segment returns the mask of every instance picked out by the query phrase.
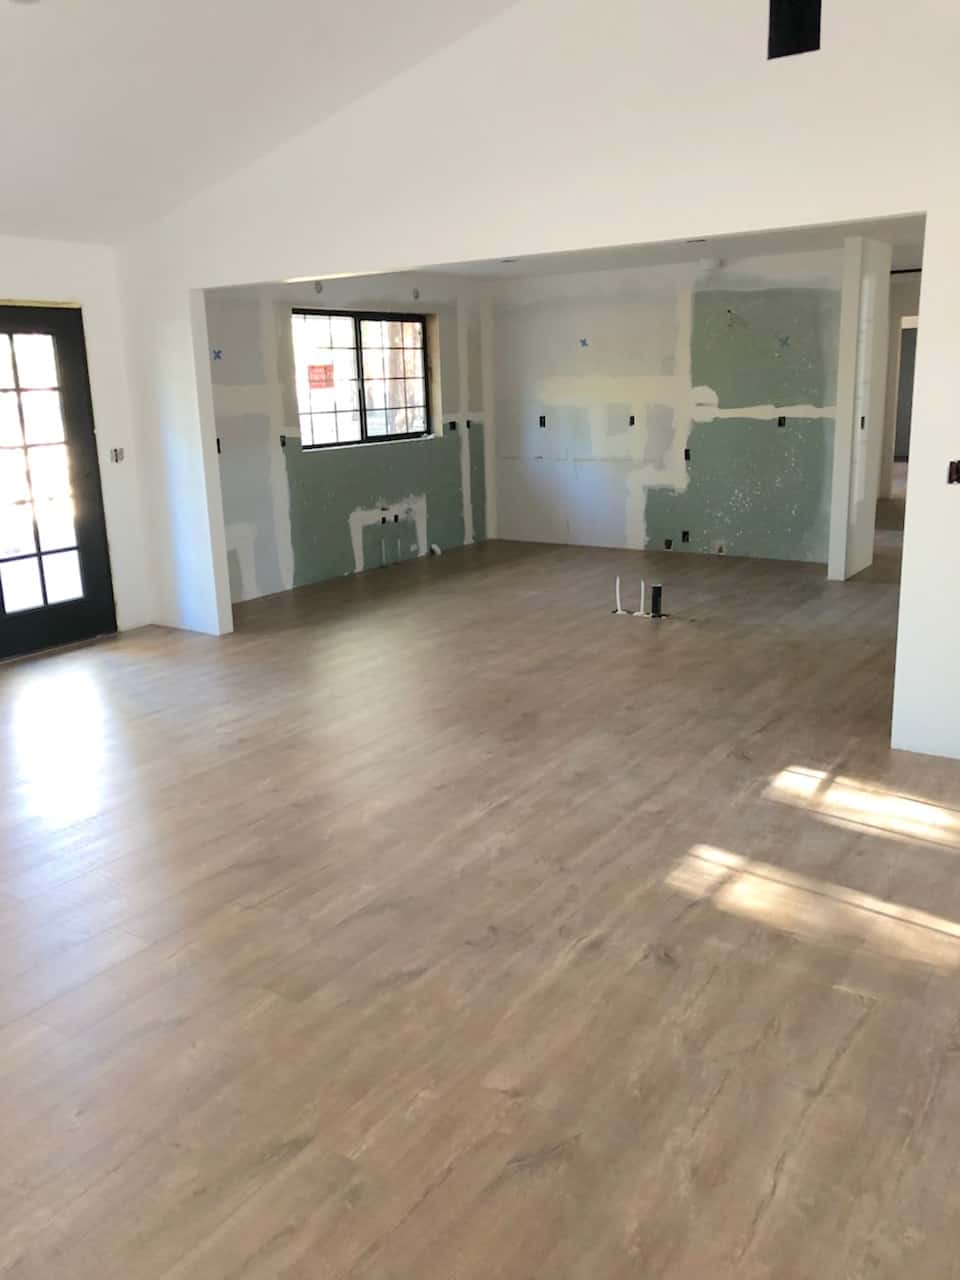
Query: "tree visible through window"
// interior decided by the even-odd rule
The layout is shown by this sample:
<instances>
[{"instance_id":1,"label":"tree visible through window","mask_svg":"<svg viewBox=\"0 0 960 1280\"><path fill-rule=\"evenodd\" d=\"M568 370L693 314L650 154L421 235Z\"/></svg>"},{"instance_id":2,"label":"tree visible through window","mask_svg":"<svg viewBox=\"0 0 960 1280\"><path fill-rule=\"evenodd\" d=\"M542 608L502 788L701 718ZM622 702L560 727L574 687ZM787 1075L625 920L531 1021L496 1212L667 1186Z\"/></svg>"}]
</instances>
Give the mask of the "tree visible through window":
<instances>
[{"instance_id":1,"label":"tree visible through window","mask_svg":"<svg viewBox=\"0 0 960 1280\"><path fill-rule=\"evenodd\" d=\"M400 315L296 310L291 316L296 384L302 448L313 448L423 436L430 431L426 352L425 317Z\"/></svg>"}]
</instances>

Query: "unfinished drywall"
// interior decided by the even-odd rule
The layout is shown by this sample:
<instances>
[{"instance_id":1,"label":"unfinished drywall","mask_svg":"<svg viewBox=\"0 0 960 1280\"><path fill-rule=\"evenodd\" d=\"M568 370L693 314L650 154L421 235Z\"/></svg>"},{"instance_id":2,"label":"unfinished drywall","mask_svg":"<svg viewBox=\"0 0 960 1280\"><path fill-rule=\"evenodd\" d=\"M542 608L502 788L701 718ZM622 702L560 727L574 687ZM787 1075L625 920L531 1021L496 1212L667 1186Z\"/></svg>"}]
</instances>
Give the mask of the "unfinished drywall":
<instances>
[{"instance_id":1,"label":"unfinished drywall","mask_svg":"<svg viewBox=\"0 0 960 1280\"><path fill-rule=\"evenodd\" d=\"M369 445L304 452L297 437L289 437L283 452L289 479L291 541L294 555L293 586L300 586L337 576L382 567L428 554L432 544L447 549L464 545L463 495L460 480L460 445L458 433L451 432L431 438L373 446Z\"/></svg>"},{"instance_id":2,"label":"unfinished drywall","mask_svg":"<svg viewBox=\"0 0 960 1280\"><path fill-rule=\"evenodd\" d=\"M596 273L499 286L495 304L498 505L500 537L638 548L651 547L827 562L842 254L829 252L732 262Z\"/></svg>"},{"instance_id":3,"label":"unfinished drywall","mask_svg":"<svg viewBox=\"0 0 960 1280\"><path fill-rule=\"evenodd\" d=\"M327 282L321 296L310 285L210 291L206 306L231 600L241 601L429 554L432 547L448 550L486 537L484 433L480 345L482 305L469 284L444 277L420 282L407 277L381 277L371 281ZM289 317L293 306L385 311L416 311L428 314L434 434L423 439L312 450L302 449L293 384Z\"/></svg>"}]
</instances>

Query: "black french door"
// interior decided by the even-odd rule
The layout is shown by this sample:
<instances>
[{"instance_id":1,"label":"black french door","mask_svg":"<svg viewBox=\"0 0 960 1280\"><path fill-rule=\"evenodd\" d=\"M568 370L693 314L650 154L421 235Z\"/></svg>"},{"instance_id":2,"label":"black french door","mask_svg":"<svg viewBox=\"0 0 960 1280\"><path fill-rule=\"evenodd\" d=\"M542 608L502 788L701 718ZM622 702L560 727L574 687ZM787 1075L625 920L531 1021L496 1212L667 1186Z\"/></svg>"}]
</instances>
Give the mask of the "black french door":
<instances>
[{"instance_id":1,"label":"black french door","mask_svg":"<svg viewBox=\"0 0 960 1280\"><path fill-rule=\"evenodd\" d=\"M67 308L0 306L0 658L7 658L116 631L116 621L81 313Z\"/></svg>"}]
</instances>

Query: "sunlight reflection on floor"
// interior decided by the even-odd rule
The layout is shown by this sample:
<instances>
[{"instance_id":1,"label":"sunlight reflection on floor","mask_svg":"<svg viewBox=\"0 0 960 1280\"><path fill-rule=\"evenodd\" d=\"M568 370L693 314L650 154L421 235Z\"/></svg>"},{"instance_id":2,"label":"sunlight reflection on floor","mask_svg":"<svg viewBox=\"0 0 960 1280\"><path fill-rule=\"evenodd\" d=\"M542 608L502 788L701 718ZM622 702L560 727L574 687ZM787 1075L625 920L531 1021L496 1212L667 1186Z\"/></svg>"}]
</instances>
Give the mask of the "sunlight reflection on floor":
<instances>
[{"instance_id":1,"label":"sunlight reflection on floor","mask_svg":"<svg viewBox=\"0 0 960 1280\"><path fill-rule=\"evenodd\" d=\"M866 947L902 960L946 970L960 967L960 923L883 900L818 879L706 845L696 845L680 861L667 878L669 886L693 898L709 899L713 907L813 941Z\"/></svg>"},{"instance_id":2,"label":"sunlight reflection on floor","mask_svg":"<svg viewBox=\"0 0 960 1280\"><path fill-rule=\"evenodd\" d=\"M99 811L103 789L105 761L105 711L99 686L86 671L64 671L53 676L46 673L25 685L16 696L11 720L12 736L15 747L18 786L25 800L24 811L54 829L88 818Z\"/></svg>"},{"instance_id":3,"label":"sunlight reflection on floor","mask_svg":"<svg viewBox=\"0 0 960 1280\"><path fill-rule=\"evenodd\" d=\"M830 821L859 828L882 836L916 840L960 849L960 813L919 799L902 795L816 770L793 766L775 776L764 794L765 798L807 809Z\"/></svg>"}]
</instances>

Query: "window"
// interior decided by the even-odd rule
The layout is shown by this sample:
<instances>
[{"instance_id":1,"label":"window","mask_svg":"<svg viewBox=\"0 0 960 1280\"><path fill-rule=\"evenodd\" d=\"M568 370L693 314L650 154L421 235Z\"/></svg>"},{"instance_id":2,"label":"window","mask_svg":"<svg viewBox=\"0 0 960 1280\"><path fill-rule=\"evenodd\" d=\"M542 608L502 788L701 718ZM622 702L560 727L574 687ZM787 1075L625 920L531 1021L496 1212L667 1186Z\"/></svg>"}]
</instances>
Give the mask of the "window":
<instances>
[{"instance_id":1,"label":"window","mask_svg":"<svg viewBox=\"0 0 960 1280\"><path fill-rule=\"evenodd\" d=\"M400 438L422 437L430 432L425 316L295 310L292 319L295 378L302 447L306 449L348 444L384 442Z\"/></svg>"}]
</instances>

